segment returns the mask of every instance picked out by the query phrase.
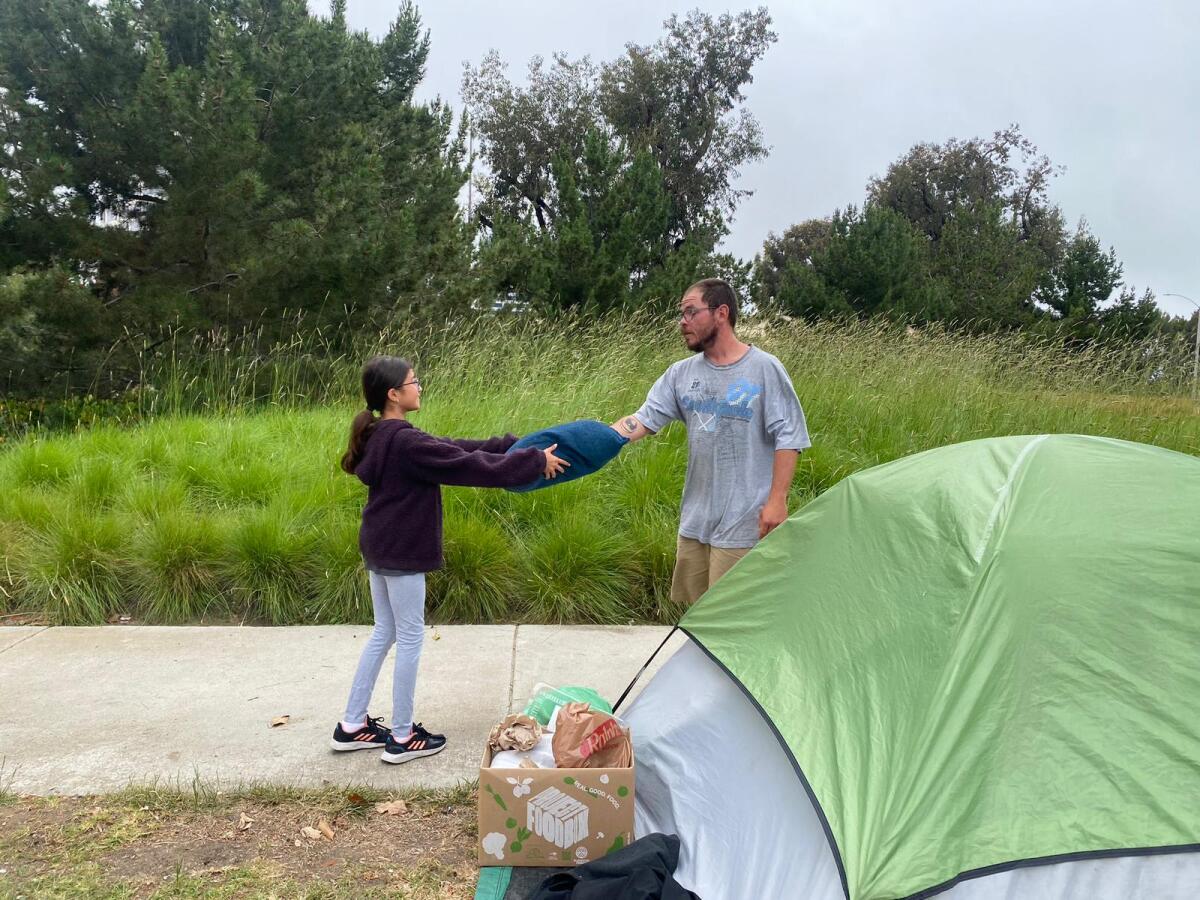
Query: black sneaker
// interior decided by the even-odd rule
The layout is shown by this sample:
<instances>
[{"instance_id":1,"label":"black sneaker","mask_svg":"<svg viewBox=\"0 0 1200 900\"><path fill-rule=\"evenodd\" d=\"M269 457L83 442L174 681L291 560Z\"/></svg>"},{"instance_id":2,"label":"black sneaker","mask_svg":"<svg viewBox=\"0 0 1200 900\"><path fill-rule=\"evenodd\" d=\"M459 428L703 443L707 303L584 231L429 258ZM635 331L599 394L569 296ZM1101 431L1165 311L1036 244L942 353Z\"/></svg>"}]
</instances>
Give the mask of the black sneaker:
<instances>
[{"instance_id":1,"label":"black sneaker","mask_svg":"<svg viewBox=\"0 0 1200 900\"><path fill-rule=\"evenodd\" d=\"M422 723L414 723L412 735L407 742L401 743L389 735L384 752L381 757L383 762L393 764L401 764L417 758L431 756L440 752L446 747L446 739L444 735L432 733L423 728Z\"/></svg>"},{"instance_id":2,"label":"black sneaker","mask_svg":"<svg viewBox=\"0 0 1200 900\"><path fill-rule=\"evenodd\" d=\"M390 729L382 724L383 716L374 718L368 717L364 728L354 732L346 732L339 721L335 729L330 746L335 751L342 752L366 749L378 749L386 746L390 739Z\"/></svg>"}]
</instances>

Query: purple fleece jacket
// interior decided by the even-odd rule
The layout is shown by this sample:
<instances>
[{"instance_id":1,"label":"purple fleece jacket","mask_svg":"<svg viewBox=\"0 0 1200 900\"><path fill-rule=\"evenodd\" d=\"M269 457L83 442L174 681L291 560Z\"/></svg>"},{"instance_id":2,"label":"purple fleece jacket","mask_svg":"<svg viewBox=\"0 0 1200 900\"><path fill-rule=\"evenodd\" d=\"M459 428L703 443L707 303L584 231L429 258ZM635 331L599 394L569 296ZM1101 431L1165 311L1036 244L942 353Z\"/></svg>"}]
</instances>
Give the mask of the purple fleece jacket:
<instances>
[{"instance_id":1,"label":"purple fleece jacket","mask_svg":"<svg viewBox=\"0 0 1200 900\"><path fill-rule=\"evenodd\" d=\"M483 441L441 438L423 432L404 419L384 419L376 423L354 474L368 487L368 499L363 511L359 545L369 569L429 572L443 565L442 532L443 528L440 484L482 487L507 487L529 484L544 472L545 455L535 447L504 455L517 438L512 434Z\"/></svg>"}]
</instances>

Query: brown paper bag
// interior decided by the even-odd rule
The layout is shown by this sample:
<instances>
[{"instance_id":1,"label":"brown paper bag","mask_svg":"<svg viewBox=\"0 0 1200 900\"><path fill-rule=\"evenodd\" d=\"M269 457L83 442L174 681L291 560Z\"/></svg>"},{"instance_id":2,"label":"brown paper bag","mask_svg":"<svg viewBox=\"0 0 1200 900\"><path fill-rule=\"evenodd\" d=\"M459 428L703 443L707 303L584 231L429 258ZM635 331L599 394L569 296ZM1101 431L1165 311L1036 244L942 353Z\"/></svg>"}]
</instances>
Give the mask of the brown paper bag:
<instances>
[{"instance_id":1,"label":"brown paper bag","mask_svg":"<svg viewBox=\"0 0 1200 900\"><path fill-rule=\"evenodd\" d=\"M489 745L495 750L510 750L529 751L536 745L542 734L542 726L530 716L519 714L508 716L494 727L489 737Z\"/></svg>"},{"instance_id":2,"label":"brown paper bag","mask_svg":"<svg viewBox=\"0 0 1200 900\"><path fill-rule=\"evenodd\" d=\"M552 748L558 768L626 768L632 765L632 747L628 734L611 715L592 709L587 703L571 703L563 707L558 715L552 740Z\"/></svg>"}]
</instances>

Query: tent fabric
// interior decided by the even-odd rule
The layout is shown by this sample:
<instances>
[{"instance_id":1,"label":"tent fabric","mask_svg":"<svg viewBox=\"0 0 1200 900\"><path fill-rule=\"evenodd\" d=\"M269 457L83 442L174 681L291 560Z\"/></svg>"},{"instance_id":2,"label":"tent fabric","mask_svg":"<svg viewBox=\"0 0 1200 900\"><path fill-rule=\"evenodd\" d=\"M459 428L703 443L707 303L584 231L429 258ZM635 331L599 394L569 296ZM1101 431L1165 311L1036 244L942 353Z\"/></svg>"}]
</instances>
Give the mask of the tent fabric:
<instances>
[{"instance_id":1,"label":"tent fabric","mask_svg":"<svg viewBox=\"0 0 1200 900\"><path fill-rule=\"evenodd\" d=\"M741 695L656 728L642 712L653 704L659 716L684 699L693 671L672 691L666 665L628 712L639 743L638 806L659 831L673 818L685 845L680 880L702 895L738 897L736 889L714 891L708 881L721 866L738 866L747 846L782 828L795 848L819 833L850 900L928 895L995 897L1001 883L1032 884L1112 870L1171 882L1158 896L1192 896L1200 853L1200 642L1200 459L1158 448L1080 435L988 439L931 451L853 475L814 501L768 537L688 612L680 625ZM778 802L752 803L764 825L744 818L734 851L723 848L700 807L703 789L662 762L673 744L689 756L718 736L710 730L739 705L756 712L791 769L787 822L763 814ZM740 793L754 788L725 765L722 778ZM828 877L812 891L775 896L828 896ZM775 767L769 793L780 798L782 769ZM1087 856L1116 853L1121 862Z\"/></svg>"},{"instance_id":2,"label":"tent fabric","mask_svg":"<svg viewBox=\"0 0 1200 900\"><path fill-rule=\"evenodd\" d=\"M838 870L816 812L779 741L737 685L690 639L666 662L622 715L633 735L636 759L635 834L674 833L681 837L681 853L675 875L677 882L701 896L729 900L802 897L808 900L844 900Z\"/></svg>"},{"instance_id":3,"label":"tent fabric","mask_svg":"<svg viewBox=\"0 0 1200 900\"><path fill-rule=\"evenodd\" d=\"M965 881L938 895L939 900L1129 900L1134 897L1149 900L1180 900L1200 896L1200 853L1173 853L1155 856L1125 856L1089 859L1019 868Z\"/></svg>"},{"instance_id":4,"label":"tent fabric","mask_svg":"<svg viewBox=\"0 0 1200 900\"><path fill-rule=\"evenodd\" d=\"M833 854L819 818L778 739L755 706L726 674L695 642L689 640L667 662L622 715L633 730L638 760L636 833L671 832L681 836L681 854L675 879L698 894L732 900L789 900L845 900ZM1200 852L1155 856L1121 856L1016 868L962 881L937 894L938 900L1193 900L1200 895ZM696 754L696 746L738 746L736 761L723 754ZM530 891L505 894L506 900L526 900Z\"/></svg>"},{"instance_id":5,"label":"tent fabric","mask_svg":"<svg viewBox=\"0 0 1200 900\"><path fill-rule=\"evenodd\" d=\"M571 465L553 479L547 479L543 476L528 484L509 488L513 492L527 492L572 481L597 471L614 458L628 441L607 424L594 420L578 420L533 432L522 437L509 448L507 454L531 447L544 450L557 443L555 455L567 461Z\"/></svg>"}]
</instances>

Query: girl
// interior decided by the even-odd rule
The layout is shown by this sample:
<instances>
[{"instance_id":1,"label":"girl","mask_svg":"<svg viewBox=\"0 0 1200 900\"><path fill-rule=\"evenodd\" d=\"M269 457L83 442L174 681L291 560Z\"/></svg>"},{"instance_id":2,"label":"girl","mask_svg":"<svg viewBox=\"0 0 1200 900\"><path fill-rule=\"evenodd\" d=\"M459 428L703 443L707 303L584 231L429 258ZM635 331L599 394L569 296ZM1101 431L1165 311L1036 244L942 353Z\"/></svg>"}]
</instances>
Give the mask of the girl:
<instances>
[{"instance_id":1,"label":"girl","mask_svg":"<svg viewBox=\"0 0 1200 900\"><path fill-rule=\"evenodd\" d=\"M512 487L555 476L570 464L554 455L555 444L544 450L532 448L504 453L518 439L511 434L484 441L438 438L413 427L406 416L420 409L422 389L410 363L398 357L380 356L367 362L362 377L366 407L353 421L348 449L341 460L341 467L368 485L368 500L363 510L359 544L369 576L375 626L359 662L343 719L335 728L331 745L336 752L383 747L383 762L400 763L441 752L447 739L412 721L416 673L423 641L425 592L425 573L440 568L443 562L441 484L487 487ZM369 696L391 644L396 647L393 683L393 724L390 730L368 715Z\"/></svg>"}]
</instances>

